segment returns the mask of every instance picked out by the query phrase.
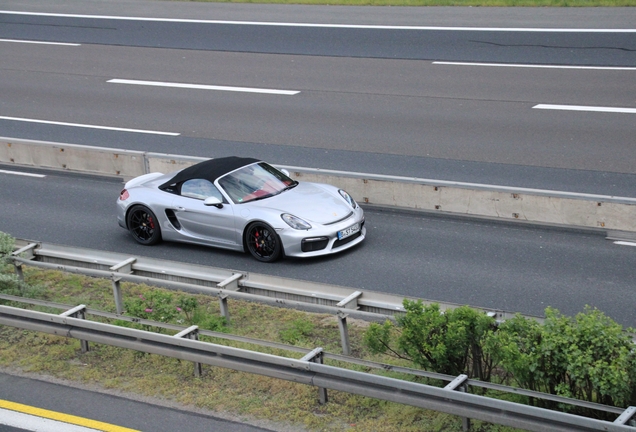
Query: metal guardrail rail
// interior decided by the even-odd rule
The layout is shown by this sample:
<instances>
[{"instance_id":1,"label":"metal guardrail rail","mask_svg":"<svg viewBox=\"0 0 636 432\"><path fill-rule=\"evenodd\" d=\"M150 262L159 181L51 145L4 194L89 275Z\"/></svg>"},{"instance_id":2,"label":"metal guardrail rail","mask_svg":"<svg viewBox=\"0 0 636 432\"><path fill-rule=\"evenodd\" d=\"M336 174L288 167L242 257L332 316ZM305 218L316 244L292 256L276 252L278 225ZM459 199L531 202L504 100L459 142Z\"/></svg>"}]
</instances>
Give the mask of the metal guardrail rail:
<instances>
[{"instance_id":1,"label":"metal guardrail rail","mask_svg":"<svg viewBox=\"0 0 636 432\"><path fill-rule=\"evenodd\" d=\"M318 348L298 359L272 355L204 342L191 338L197 331L196 326L184 330L173 336L116 326L72 317L76 315L83 316L86 308L81 305L57 315L0 305L0 324L62 336L75 338L82 341L82 350L87 351L89 342L115 346L194 362L200 374L200 364L206 364L319 387L321 402L327 402L327 389L340 391L447 413L465 418L471 418L533 431L589 431L634 432L636 428L627 425L636 411L636 407L628 407L613 423L485 397L456 390L465 384L466 376L460 376L442 388L344 369L322 364L322 349Z\"/></svg>"},{"instance_id":2,"label":"metal guardrail rail","mask_svg":"<svg viewBox=\"0 0 636 432\"><path fill-rule=\"evenodd\" d=\"M405 297L372 291L360 291L352 288L234 270L178 262L97 250L65 246L22 239L15 239L16 248L13 258L16 263L96 276L142 283L205 293L219 297L223 296L266 303L282 307L298 308L312 312L335 313L345 313L352 317L370 321L382 321L406 310L402 306ZM499 320L514 318L515 312L474 307ZM457 308L459 304L420 299L425 303L438 303L442 310ZM542 317L526 316L541 321Z\"/></svg>"}]
</instances>

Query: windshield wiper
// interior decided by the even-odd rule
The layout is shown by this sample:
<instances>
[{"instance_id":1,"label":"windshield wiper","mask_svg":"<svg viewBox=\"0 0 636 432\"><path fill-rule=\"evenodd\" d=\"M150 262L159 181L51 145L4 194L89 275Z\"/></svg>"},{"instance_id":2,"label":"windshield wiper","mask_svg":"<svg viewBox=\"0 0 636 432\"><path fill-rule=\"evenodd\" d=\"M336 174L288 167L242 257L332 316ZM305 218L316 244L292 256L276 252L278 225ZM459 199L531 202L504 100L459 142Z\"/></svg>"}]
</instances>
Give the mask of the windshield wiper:
<instances>
[{"instance_id":1,"label":"windshield wiper","mask_svg":"<svg viewBox=\"0 0 636 432\"><path fill-rule=\"evenodd\" d=\"M276 193L279 194L283 192L293 188L297 186L300 183L297 181L293 181L293 183L292 183L280 191Z\"/></svg>"},{"instance_id":2,"label":"windshield wiper","mask_svg":"<svg viewBox=\"0 0 636 432\"><path fill-rule=\"evenodd\" d=\"M278 195L283 192L293 188L297 186L299 183L298 181L294 181L293 183L282 189L274 193L262 196L257 197L246 202L250 202L272 197Z\"/></svg>"},{"instance_id":3,"label":"windshield wiper","mask_svg":"<svg viewBox=\"0 0 636 432\"><path fill-rule=\"evenodd\" d=\"M269 198L273 196L279 194L277 193L275 194L270 194L257 197L245 202L251 202L264 199Z\"/></svg>"}]
</instances>

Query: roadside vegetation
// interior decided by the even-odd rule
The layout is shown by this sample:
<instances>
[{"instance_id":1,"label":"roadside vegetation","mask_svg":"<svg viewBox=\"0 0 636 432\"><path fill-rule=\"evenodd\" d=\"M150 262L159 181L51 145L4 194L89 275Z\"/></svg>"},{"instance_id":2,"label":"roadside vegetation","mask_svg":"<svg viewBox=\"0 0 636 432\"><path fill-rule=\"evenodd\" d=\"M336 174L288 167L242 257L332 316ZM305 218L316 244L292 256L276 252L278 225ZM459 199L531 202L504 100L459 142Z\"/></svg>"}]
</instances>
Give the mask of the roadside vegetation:
<instances>
[{"instance_id":1,"label":"roadside vegetation","mask_svg":"<svg viewBox=\"0 0 636 432\"><path fill-rule=\"evenodd\" d=\"M476 7L621 7L636 6L636 0L232 0L228 1L218 0L194 0L194 1L222 3L250 3L275 4L331 5L354 6L453 6Z\"/></svg>"},{"instance_id":2,"label":"roadside vegetation","mask_svg":"<svg viewBox=\"0 0 636 432\"><path fill-rule=\"evenodd\" d=\"M348 322L352 356L373 361L455 375L465 373L471 377L623 407L636 404L636 351L630 337L620 326L598 311L589 308L574 318L566 317L551 309L547 310L544 325L518 317L497 326L493 319L466 307L440 313L439 306L405 301L406 313L393 322L374 324L356 321ZM461 419L454 416L329 390L328 404L319 405L317 388L204 365L202 377L194 377L192 363L139 352L91 343L89 352L82 354L79 340L0 326L0 370L21 374L51 377L106 391L125 392L128 397L152 397L167 403L207 411L211 414L279 430L334 431L461 431ZM239 301L230 301L231 323L221 317L217 298L203 295L193 295L136 284L122 283L126 315L187 326L195 324L204 329L309 348L322 347L330 353L340 353L340 336L336 318L329 315L313 314ZM13 238L0 232L0 293L34 298L71 305L85 304L89 308L115 313L111 281L24 267L25 283L17 277L8 261L1 262L13 249ZM471 388L480 394L593 416L600 415L508 394ZM203 340L299 359L299 353L201 336ZM354 369L440 386L441 382L359 367ZM472 420L472 431L505 432L514 429ZM114 319L111 324L134 326L151 331L168 331ZM0 299L0 303L20 307L25 305ZM60 313L57 309L36 308L45 312ZM327 359L328 365L346 366Z\"/></svg>"}]
</instances>

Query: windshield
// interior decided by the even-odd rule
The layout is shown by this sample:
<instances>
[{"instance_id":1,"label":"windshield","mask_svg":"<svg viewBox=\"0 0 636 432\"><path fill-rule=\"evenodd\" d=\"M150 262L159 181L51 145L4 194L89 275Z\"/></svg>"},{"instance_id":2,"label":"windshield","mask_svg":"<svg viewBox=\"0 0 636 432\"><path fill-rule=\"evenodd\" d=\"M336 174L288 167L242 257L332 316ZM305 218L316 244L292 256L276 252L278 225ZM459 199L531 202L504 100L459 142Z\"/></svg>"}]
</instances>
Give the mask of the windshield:
<instances>
[{"instance_id":1,"label":"windshield","mask_svg":"<svg viewBox=\"0 0 636 432\"><path fill-rule=\"evenodd\" d=\"M268 164L262 162L257 164L253 164L239 169L218 179L219 184L231 198L234 203L243 203L276 195L298 184L297 182L291 179L281 172Z\"/></svg>"}]
</instances>

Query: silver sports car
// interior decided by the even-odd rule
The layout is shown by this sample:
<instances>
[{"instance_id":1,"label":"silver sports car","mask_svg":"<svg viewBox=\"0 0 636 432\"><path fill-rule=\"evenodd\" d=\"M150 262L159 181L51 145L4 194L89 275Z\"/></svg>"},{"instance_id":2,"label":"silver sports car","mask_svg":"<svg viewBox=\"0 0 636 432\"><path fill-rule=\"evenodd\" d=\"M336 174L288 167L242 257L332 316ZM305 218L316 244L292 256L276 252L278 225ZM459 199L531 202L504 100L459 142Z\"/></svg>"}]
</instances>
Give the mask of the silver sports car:
<instances>
[{"instance_id":1,"label":"silver sports car","mask_svg":"<svg viewBox=\"0 0 636 432\"><path fill-rule=\"evenodd\" d=\"M363 241L366 233L363 210L346 191L330 185L305 182L300 183L288 177L288 173L256 159L235 157L226 157L207 160L171 174L153 173L142 175L127 182L117 201L117 216L119 225L129 231L137 242L146 245L155 244L161 240L185 242L249 252L259 261L270 262L283 256L308 257L336 253L352 247Z\"/></svg>"}]
</instances>

